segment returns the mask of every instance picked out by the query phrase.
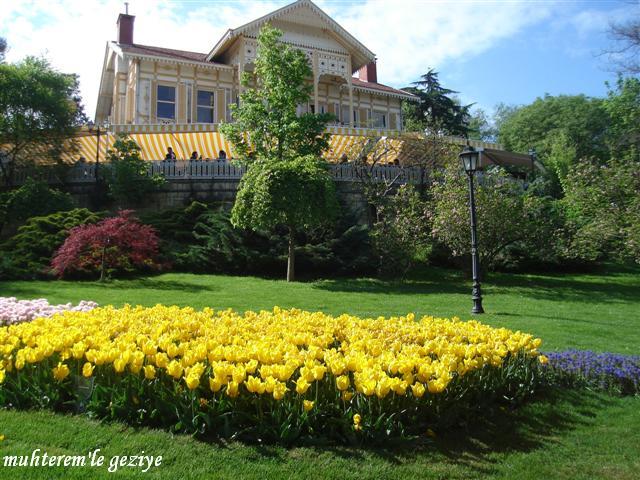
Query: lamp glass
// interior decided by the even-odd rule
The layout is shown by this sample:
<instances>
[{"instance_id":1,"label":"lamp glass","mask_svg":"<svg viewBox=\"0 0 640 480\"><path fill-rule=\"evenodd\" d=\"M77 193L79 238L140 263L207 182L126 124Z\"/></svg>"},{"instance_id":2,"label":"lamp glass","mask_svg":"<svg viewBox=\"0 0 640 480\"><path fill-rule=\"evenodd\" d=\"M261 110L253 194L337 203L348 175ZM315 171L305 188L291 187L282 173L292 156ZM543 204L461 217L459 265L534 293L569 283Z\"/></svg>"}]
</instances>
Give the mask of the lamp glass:
<instances>
[{"instance_id":1,"label":"lamp glass","mask_svg":"<svg viewBox=\"0 0 640 480\"><path fill-rule=\"evenodd\" d=\"M461 153L460 156L463 166L464 170L468 173L472 173L476 171L479 166L479 152L478 152L470 148Z\"/></svg>"}]
</instances>

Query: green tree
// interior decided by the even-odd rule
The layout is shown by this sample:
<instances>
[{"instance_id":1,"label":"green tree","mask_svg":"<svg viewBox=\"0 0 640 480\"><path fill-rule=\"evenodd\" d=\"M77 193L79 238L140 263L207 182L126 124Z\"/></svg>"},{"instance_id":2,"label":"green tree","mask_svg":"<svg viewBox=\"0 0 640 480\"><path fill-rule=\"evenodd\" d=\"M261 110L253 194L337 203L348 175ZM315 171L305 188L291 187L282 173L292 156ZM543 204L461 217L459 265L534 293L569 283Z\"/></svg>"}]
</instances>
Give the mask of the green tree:
<instances>
[{"instance_id":1,"label":"green tree","mask_svg":"<svg viewBox=\"0 0 640 480\"><path fill-rule=\"evenodd\" d=\"M296 114L298 105L306 105L310 102L312 87L307 80L313 75L305 54L300 50L279 42L282 32L266 24L261 30L258 40L258 49L253 73L244 72L242 82L245 89L240 95L240 104L231 106L234 123L222 124L221 131L233 145L236 157L245 162L249 162L255 159L271 159L284 160L306 155L320 155L328 146L329 135L325 133L326 125L334 117L329 114L306 113L301 115Z\"/></svg>"},{"instance_id":2,"label":"green tree","mask_svg":"<svg viewBox=\"0 0 640 480\"><path fill-rule=\"evenodd\" d=\"M623 159L613 158L604 165L592 161L573 166L563 182L565 196L562 200L566 209L568 222L574 232L568 253L574 257L592 261L608 257L620 259L633 258L640 263L640 177L640 159L627 158Z\"/></svg>"},{"instance_id":3,"label":"green tree","mask_svg":"<svg viewBox=\"0 0 640 480\"><path fill-rule=\"evenodd\" d=\"M606 144L606 134L609 123L609 117L603 106L603 100L582 95L570 96L566 95L554 96L547 95L535 100L532 104L518 108L514 111L506 113L506 117L499 125L499 140L506 150L525 153L531 148L535 148L541 161L545 163L558 135L564 135L567 143L575 148L577 159L592 157L604 160L609 156Z\"/></svg>"},{"instance_id":4,"label":"green tree","mask_svg":"<svg viewBox=\"0 0 640 480\"><path fill-rule=\"evenodd\" d=\"M482 268L490 270L496 266L500 254L508 247L529 237L535 222L530 222L527 198L521 184L511 178L500 167L483 172L482 178L476 178L476 204L480 259ZM450 164L436 179L431 190L431 204L428 212L434 238L446 246L451 252L454 258L460 258L470 254L469 203L468 178L455 164Z\"/></svg>"},{"instance_id":5,"label":"green tree","mask_svg":"<svg viewBox=\"0 0 640 480\"><path fill-rule=\"evenodd\" d=\"M112 148L107 151L107 165L104 166L103 175L108 186L110 195L117 201L123 204L135 205L141 203L149 193L157 189L166 182L160 175L148 176L149 165L140 157L140 148L136 142L126 135L120 135L116 140Z\"/></svg>"},{"instance_id":6,"label":"green tree","mask_svg":"<svg viewBox=\"0 0 640 480\"><path fill-rule=\"evenodd\" d=\"M86 120L80 98L78 77L74 74L63 74L53 69L46 60L29 57L16 64L0 63L0 143L4 149L4 161L0 161L0 173L7 185L10 181L11 169L21 164L35 163L45 157L61 163L60 156L64 149L70 149L68 142L78 126Z\"/></svg>"},{"instance_id":7,"label":"green tree","mask_svg":"<svg viewBox=\"0 0 640 480\"><path fill-rule=\"evenodd\" d=\"M242 178L232 213L232 222L234 226L257 231L273 230L277 227L284 227L288 234L287 281L293 281L295 277L295 239L297 231L321 226L335 220L338 209L334 183L324 162L313 155L307 155L284 161L271 158L259 159L252 163Z\"/></svg>"},{"instance_id":8,"label":"green tree","mask_svg":"<svg viewBox=\"0 0 640 480\"><path fill-rule=\"evenodd\" d=\"M633 156L640 152L640 78L626 78L619 77L614 88L609 88L607 98L603 101L603 106L610 119L610 126L607 138L613 156Z\"/></svg>"},{"instance_id":9,"label":"green tree","mask_svg":"<svg viewBox=\"0 0 640 480\"><path fill-rule=\"evenodd\" d=\"M439 83L438 72L430 68L427 73L421 76L420 80L413 82L412 86L402 89L418 97L418 102L412 101L404 101L402 109L407 129L412 131L437 130L450 135L466 135L468 131L469 111L471 105L462 106L455 96L458 92L444 87Z\"/></svg>"}]
</instances>

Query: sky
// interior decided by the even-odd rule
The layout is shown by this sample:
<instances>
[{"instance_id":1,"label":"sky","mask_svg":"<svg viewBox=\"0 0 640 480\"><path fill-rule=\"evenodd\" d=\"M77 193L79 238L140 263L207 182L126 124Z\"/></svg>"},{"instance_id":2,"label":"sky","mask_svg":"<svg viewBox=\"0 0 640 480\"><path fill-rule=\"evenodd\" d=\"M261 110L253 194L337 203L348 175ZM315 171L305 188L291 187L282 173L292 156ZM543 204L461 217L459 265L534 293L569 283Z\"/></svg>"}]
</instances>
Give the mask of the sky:
<instances>
[{"instance_id":1,"label":"sky","mask_svg":"<svg viewBox=\"0 0 640 480\"><path fill-rule=\"evenodd\" d=\"M610 23L640 14L640 0L449 0L318 0L314 2L378 56L378 82L400 88L406 86L433 67L439 73L441 84L460 93L459 97L465 104L472 103L490 113L498 103L517 105L530 103L538 96L583 93L590 96L603 96L608 92L604 82L613 82L616 77L602 52L612 45L606 32ZM124 2L117 0L12 0L0 8L0 33L9 43L7 61L18 61L28 55L44 56L60 71L79 74L81 91L87 114L93 118L106 42L115 39L117 15L124 11ZM129 13L135 15L134 43L207 53L227 29L237 27L293 1L258 0L129 0Z\"/></svg>"}]
</instances>

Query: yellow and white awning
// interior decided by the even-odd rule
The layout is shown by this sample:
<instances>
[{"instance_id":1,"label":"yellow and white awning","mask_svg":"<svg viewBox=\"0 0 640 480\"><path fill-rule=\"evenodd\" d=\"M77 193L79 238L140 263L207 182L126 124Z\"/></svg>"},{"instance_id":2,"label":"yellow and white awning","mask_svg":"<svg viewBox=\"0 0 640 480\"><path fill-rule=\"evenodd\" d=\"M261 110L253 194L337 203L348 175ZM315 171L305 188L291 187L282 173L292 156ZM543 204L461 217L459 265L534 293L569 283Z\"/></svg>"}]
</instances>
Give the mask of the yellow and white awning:
<instances>
[{"instance_id":1,"label":"yellow and white awning","mask_svg":"<svg viewBox=\"0 0 640 480\"><path fill-rule=\"evenodd\" d=\"M200 156L211 159L218 158L220 151L224 151L227 157L232 157L232 146L219 132L199 132L197 133L139 133L129 134L130 138L136 142L141 149L141 158L148 161L157 160L164 160L169 146L173 150L179 160L189 159L194 151ZM79 137L76 139L79 149L74 159L76 161L81 155L88 162L95 161L98 144L97 135ZM107 149L112 148L116 138L114 134L103 134L100 138L100 160L105 160Z\"/></svg>"}]
</instances>

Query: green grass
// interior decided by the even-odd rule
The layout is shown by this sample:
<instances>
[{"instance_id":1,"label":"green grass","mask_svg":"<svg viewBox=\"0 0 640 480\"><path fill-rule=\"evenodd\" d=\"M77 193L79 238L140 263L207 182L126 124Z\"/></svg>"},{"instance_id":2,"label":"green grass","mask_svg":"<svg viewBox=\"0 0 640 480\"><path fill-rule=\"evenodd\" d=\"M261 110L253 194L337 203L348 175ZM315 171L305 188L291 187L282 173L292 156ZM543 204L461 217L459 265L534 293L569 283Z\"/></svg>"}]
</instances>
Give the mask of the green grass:
<instances>
[{"instance_id":1,"label":"green grass","mask_svg":"<svg viewBox=\"0 0 640 480\"><path fill-rule=\"evenodd\" d=\"M2 466L3 455L29 454L38 447L52 454L82 455L98 447L106 457L138 454L141 450L164 458L162 466L145 474L134 471L120 471L116 477L137 478L275 478L373 478L393 478L594 479L636 479L640 470L640 398L618 398L588 392L558 391L512 412L499 412L466 429L439 433L435 440L425 437L418 442L381 448L336 447L332 446L287 448L235 443L207 444L185 436L173 436L164 432L101 424L82 417L63 416L45 412L0 411L0 434L7 436L0 444L0 478L113 478L104 468L11 469ZM275 305L338 313L347 312L364 316L393 315L411 313L470 318L470 283L453 271L434 269L408 282L387 282L367 279L319 281L293 284L256 278L174 274L105 283L85 282L0 282L0 295L24 298L45 297L54 303L91 299L103 304L171 304L238 309L268 309ZM640 276L636 270L587 275L493 275L484 285L486 315L480 319L490 324L528 331L543 337L545 349L585 348L624 353L638 353L640 342Z\"/></svg>"},{"instance_id":2,"label":"green grass","mask_svg":"<svg viewBox=\"0 0 640 480\"><path fill-rule=\"evenodd\" d=\"M52 302L76 302L83 299L96 301L101 304L121 305L126 303L150 306L158 303L221 309L232 308L238 310L270 309L275 305L338 314L345 312L362 316L397 315L414 312L418 315L455 316L465 319L471 318L470 282L453 270L431 269L418 278L404 282L389 282L372 279L343 279L293 283L249 277L181 274L174 273L129 280L117 280L103 284L96 282L56 282L38 281L0 282L0 295L24 298L46 297ZM530 332L544 339L544 348L551 350L576 348L623 353L636 353L640 344L640 269L597 275L521 275L493 274L483 286L485 315L476 317L487 323Z\"/></svg>"}]
</instances>

